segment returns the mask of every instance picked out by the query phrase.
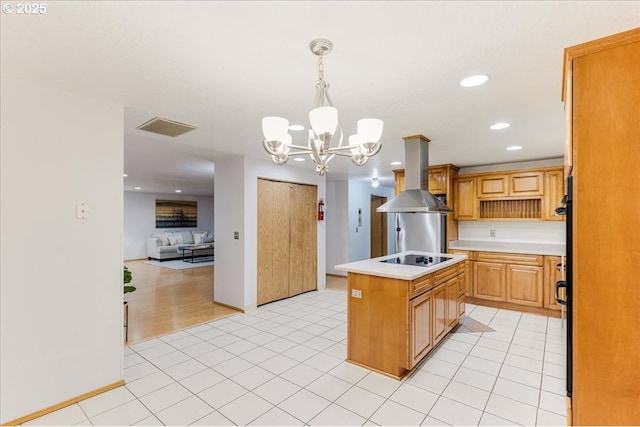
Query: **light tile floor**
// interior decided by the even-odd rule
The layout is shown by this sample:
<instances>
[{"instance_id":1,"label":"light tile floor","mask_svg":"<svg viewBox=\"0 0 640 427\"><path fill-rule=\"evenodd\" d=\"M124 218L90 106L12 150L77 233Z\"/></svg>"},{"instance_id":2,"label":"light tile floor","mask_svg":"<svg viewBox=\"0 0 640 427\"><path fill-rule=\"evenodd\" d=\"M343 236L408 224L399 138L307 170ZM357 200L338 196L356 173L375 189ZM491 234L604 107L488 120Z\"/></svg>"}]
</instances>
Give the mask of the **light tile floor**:
<instances>
[{"instance_id":1,"label":"light tile floor","mask_svg":"<svg viewBox=\"0 0 640 427\"><path fill-rule=\"evenodd\" d=\"M309 293L263 306L254 312L235 315L125 348L125 385L31 421L24 425L453 425L566 425L564 382L565 330L561 319L467 304L467 320L490 326L492 332L473 332L463 327L457 329L403 381L398 381L346 362L346 292L338 289Z\"/></svg>"}]
</instances>

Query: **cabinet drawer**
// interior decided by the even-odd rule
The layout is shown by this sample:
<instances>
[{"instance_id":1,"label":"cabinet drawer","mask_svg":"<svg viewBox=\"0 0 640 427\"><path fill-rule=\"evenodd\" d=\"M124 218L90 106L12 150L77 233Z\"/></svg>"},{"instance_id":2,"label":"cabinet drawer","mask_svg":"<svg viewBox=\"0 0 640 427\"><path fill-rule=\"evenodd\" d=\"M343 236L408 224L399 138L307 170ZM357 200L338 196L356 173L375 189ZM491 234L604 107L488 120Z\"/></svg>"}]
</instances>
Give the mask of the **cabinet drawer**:
<instances>
[{"instance_id":1,"label":"cabinet drawer","mask_svg":"<svg viewBox=\"0 0 640 427\"><path fill-rule=\"evenodd\" d=\"M432 288L434 283L434 279L433 274L429 274L421 277L412 281L410 286L411 292L411 297L416 296Z\"/></svg>"},{"instance_id":2,"label":"cabinet drawer","mask_svg":"<svg viewBox=\"0 0 640 427\"><path fill-rule=\"evenodd\" d=\"M515 254L491 252L475 252L474 259L476 261L480 261L498 263L528 265L543 266L544 256L540 255L526 254Z\"/></svg>"},{"instance_id":3,"label":"cabinet drawer","mask_svg":"<svg viewBox=\"0 0 640 427\"><path fill-rule=\"evenodd\" d=\"M459 272L459 265L463 265L465 263L460 263L453 266L448 267L444 269L432 273L433 278L434 276L435 285L442 283L456 276Z\"/></svg>"}]
</instances>

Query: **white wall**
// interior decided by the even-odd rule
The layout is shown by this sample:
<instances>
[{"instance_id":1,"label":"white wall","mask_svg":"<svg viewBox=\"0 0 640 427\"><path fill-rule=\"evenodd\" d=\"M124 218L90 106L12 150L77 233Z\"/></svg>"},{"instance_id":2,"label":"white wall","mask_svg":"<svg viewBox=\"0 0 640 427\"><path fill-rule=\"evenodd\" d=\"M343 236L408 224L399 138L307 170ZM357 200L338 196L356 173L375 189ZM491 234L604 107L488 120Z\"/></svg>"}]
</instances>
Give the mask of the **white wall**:
<instances>
[{"instance_id":1,"label":"white wall","mask_svg":"<svg viewBox=\"0 0 640 427\"><path fill-rule=\"evenodd\" d=\"M255 309L257 301L257 179L263 178L314 185L318 186L318 198L326 198L325 177L318 176L314 171L290 166L278 166L270 161L244 158L224 160L216 163L215 193L216 197L215 211L216 259L214 297L215 301L246 310ZM317 246L317 277L318 289L324 289L326 285L326 259L325 222L318 223ZM233 231L240 231L240 240L233 240Z\"/></svg>"},{"instance_id":2,"label":"white wall","mask_svg":"<svg viewBox=\"0 0 640 427\"><path fill-rule=\"evenodd\" d=\"M334 269L335 265L349 262L349 243L348 202L348 181L337 181L333 182L327 182L327 198L326 202L327 208L325 217L326 221L326 261L327 273L346 276L346 272L340 271Z\"/></svg>"},{"instance_id":3,"label":"white wall","mask_svg":"<svg viewBox=\"0 0 640 427\"><path fill-rule=\"evenodd\" d=\"M565 244L566 225L564 221L458 221L458 239L463 240L475 240L499 242L555 243ZM563 158L552 159L536 161L505 164L472 167L460 169L459 174L468 174L542 167L563 166ZM496 238L490 238L490 230L496 230Z\"/></svg>"},{"instance_id":4,"label":"white wall","mask_svg":"<svg viewBox=\"0 0 640 427\"><path fill-rule=\"evenodd\" d=\"M244 249L246 237L244 231L244 161L241 157L216 162L214 191L216 202L214 208L216 221L214 225L215 241L216 266L214 272L214 301L241 309L245 307L245 291L244 286L245 268ZM240 233L239 239L235 240L233 236L235 231Z\"/></svg>"},{"instance_id":5,"label":"white wall","mask_svg":"<svg viewBox=\"0 0 640 427\"><path fill-rule=\"evenodd\" d=\"M459 240L473 240L497 242L516 242L539 243L548 243L565 244L566 224L564 221L458 221L458 226ZM496 230L496 238L490 237L490 230Z\"/></svg>"},{"instance_id":6,"label":"white wall","mask_svg":"<svg viewBox=\"0 0 640 427\"><path fill-rule=\"evenodd\" d=\"M394 189L390 187L384 187L372 188L369 182L350 180L348 184L348 225L349 247L349 262L357 261L370 258L370 218L371 196L374 195L387 197L389 199L394 198ZM394 215L388 215L388 254L394 253L393 224ZM362 224L358 223L359 210L361 210Z\"/></svg>"},{"instance_id":7,"label":"white wall","mask_svg":"<svg viewBox=\"0 0 640 427\"><path fill-rule=\"evenodd\" d=\"M0 327L0 422L5 423L111 384L123 380L123 295L122 286L123 180L123 107L20 80L1 76L1 166ZM89 219L76 220L76 204L80 202L88 203Z\"/></svg>"},{"instance_id":8,"label":"white wall","mask_svg":"<svg viewBox=\"0 0 640 427\"><path fill-rule=\"evenodd\" d=\"M147 258L146 240L156 230L155 223L155 205L156 199L171 200L186 200L197 201L197 227L191 228L183 228L179 230L201 230L214 232L214 197L198 196L192 196L181 194L144 193L131 191L125 191L124 196L124 259L127 260L143 258Z\"/></svg>"}]
</instances>

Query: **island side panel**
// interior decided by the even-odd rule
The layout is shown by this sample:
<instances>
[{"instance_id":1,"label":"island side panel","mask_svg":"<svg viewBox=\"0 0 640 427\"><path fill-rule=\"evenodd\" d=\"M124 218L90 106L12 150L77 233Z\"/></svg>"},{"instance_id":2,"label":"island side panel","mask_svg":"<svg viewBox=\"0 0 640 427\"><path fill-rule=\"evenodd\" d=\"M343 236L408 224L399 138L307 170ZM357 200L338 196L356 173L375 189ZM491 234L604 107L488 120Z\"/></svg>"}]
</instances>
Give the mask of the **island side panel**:
<instances>
[{"instance_id":1,"label":"island side panel","mask_svg":"<svg viewBox=\"0 0 640 427\"><path fill-rule=\"evenodd\" d=\"M380 277L354 273L348 273L348 323L347 360L399 378L411 367L408 357L409 341L409 312L408 308L409 292L409 282L405 280ZM361 297L354 296L354 292L361 291Z\"/></svg>"}]
</instances>

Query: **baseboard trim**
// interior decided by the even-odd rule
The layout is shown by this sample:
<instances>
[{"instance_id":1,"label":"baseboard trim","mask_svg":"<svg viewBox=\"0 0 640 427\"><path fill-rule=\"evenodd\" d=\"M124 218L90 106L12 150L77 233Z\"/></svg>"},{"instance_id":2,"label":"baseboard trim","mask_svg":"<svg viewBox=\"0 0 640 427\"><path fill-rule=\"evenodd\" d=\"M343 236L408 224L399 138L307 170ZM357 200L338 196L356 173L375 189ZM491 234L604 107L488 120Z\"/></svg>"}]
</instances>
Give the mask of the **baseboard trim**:
<instances>
[{"instance_id":1,"label":"baseboard trim","mask_svg":"<svg viewBox=\"0 0 640 427\"><path fill-rule=\"evenodd\" d=\"M349 276L345 274L345 275L330 273L326 273L326 276L329 276L342 278L346 278Z\"/></svg>"},{"instance_id":2,"label":"baseboard trim","mask_svg":"<svg viewBox=\"0 0 640 427\"><path fill-rule=\"evenodd\" d=\"M144 258L139 258L127 259L123 261L125 262L129 262L140 261L144 261L148 260L148 257L142 257Z\"/></svg>"},{"instance_id":3,"label":"baseboard trim","mask_svg":"<svg viewBox=\"0 0 640 427\"><path fill-rule=\"evenodd\" d=\"M42 416L71 405L105 392L124 385L125 381L121 380L116 382L78 396L27 415L0 425L5 426L14 426L19 425Z\"/></svg>"},{"instance_id":4,"label":"baseboard trim","mask_svg":"<svg viewBox=\"0 0 640 427\"><path fill-rule=\"evenodd\" d=\"M240 312L245 313L245 310L241 308L236 307L231 305L219 302L214 300L213 302L218 305L228 308L240 311Z\"/></svg>"},{"instance_id":5,"label":"baseboard trim","mask_svg":"<svg viewBox=\"0 0 640 427\"><path fill-rule=\"evenodd\" d=\"M512 310L524 312L539 314L557 318L561 317L561 311L540 307L535 307L500 301L495 301L474 297L466 296L466 302L472 304L486 306L494 308Z\"/></svg>"}]
</instances>

